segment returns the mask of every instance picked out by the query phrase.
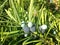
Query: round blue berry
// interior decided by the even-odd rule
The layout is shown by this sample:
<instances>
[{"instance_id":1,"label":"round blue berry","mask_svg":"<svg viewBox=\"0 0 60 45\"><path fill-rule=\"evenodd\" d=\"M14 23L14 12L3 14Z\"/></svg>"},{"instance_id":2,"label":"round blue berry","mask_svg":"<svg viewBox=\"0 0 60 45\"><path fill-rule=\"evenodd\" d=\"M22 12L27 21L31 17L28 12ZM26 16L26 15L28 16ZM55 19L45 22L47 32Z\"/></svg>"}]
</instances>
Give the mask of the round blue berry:
<instances>
[{"instance_id":1,"label":"round blue berry","mask_svg":"<svg viewBox=\"0 0 60 45\"><path fill-rule=\"evenodd\" d=\"M35 26L32 26L30 29L31 32L35 32Z\"/></svg>"}]
</instances>

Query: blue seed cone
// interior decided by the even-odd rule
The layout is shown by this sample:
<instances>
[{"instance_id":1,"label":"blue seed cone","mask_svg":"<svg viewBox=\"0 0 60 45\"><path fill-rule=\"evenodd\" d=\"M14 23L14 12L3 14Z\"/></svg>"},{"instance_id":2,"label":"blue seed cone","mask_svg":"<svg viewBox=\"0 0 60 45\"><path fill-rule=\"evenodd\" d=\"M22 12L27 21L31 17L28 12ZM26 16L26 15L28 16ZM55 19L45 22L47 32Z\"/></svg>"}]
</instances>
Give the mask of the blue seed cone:
<instances>
[{"instance_id":1,"label":"blue seed cone","mask_svg":"<svg viewBox=\"0 0 60 45\"><path fill-rule=\"evenodd\" d=\"M29 33L29 27L28 26L24 26L23 29L25 33Z\"/></svg>"},{"instance_id":2,"label":"blue seed cone","mask_svg":"<svg viewBox=\"0 0 60 45\"><path fill-rule=\"evenodd\" d=\"M32 26L30 29L31 32L35 32L35 26Z\"/></svg>"},{"instance_id":3,"label":"blue seed cone","mask_svg":"<svg viewBox=\"0 0 60 45\"><path fill-rule=\"evenodd\" d=\"M42 33L46 32L44 31L46 30L42 30Z\"/></svg>"},{"instance_id":4,"label":"blue seed cone","mask_svg":"<svg viewBox=\"0 0 60 45\"><path fill-rule=\"evenodd\" d=\"M40 25L39 28L39 29L41 33L44 33L45 31L45 29L42 29Z\"/></svg>"},{"instance_id":5,"label":"blue seed cone","mask_svg":"<svg viewBox=\"0 0 60 45\"><path fill-rule=\"evenodd\" d=\"M25 34L29 33L29 28L25 23L23 20L21 23L22 30L23 29Z\"/></svg>"},{"instance_id":6,"label":"blue seed cone","mask_svg":"<svg viewBox=\"0 0 60 45\"><path fill-rule=\"evenodd\" d=\"M47 28L47 25L44 24L44 25L39 26L39 29L43 34Z\"/></svg>"}]
</instances>

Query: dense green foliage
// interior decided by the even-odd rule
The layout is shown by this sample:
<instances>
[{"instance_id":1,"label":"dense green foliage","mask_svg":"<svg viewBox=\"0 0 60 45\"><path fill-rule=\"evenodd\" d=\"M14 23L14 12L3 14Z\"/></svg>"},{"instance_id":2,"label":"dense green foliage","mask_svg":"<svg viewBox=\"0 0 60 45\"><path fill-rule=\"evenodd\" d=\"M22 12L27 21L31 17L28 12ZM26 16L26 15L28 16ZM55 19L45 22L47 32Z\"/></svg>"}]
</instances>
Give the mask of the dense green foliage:
<instances>
[{"instance_id":1,"label":"dense green foliage","mask_svg":"<svg viewBox=\"0 0 60 45\"><path fill-rule=\"evenodd\" d=\"M60 45L60 8L57 10L55 9L56 7L54 3L50 3L46 0L0 0L0 45L57 45L55 44ZM25 35L23 28L22 30L21 23L23 20L24 22L25 20L26 26L28 22L31 22L36 25L36 31L34 32L30 32L27 37L24 37L24 33ZM47 24L47 28L44 33L43 35L41 31L40 33L39 26L40 26L45 24L46 26Z\"/></svg>"}]
</instances>

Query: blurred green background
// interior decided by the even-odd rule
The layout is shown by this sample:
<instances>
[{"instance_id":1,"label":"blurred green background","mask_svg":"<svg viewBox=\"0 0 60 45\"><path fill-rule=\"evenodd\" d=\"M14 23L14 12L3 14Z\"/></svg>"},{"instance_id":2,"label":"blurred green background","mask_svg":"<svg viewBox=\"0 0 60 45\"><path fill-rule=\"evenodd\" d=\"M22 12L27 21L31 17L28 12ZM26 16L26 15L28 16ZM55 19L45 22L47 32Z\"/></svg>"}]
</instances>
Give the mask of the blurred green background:
<instances>
[{"instance_id":1,"label":"blurred green background","mask_svg":"<svg viewBox=\"0 0 60 45\"><path fill-rule=\"evenodd\" d=\"M60 45L60 0L56 1L58 0L52 0L54 1L49 0L51 1L45 0L0 0L0 45ZM33 32L30 32L27 37L24 37L24 33L25 35L23 28L22 30L21 23L23 21L27 22L26 23L26 26L28 22L31 22L36 25L36 29L35 30L37 31ZM44 33L44 34L41 33L39 29L39 26L44 25L44 24L47 25L47 28L45 32Z\"/></svg>"}]
</instances>

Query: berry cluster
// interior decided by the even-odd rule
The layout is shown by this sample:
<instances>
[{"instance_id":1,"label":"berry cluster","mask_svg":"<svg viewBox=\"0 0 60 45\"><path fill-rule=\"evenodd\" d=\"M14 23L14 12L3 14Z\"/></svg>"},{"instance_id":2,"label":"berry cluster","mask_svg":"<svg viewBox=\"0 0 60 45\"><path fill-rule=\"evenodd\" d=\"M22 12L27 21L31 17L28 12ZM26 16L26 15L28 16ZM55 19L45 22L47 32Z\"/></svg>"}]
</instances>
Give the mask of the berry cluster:
<instances>
[{"instance_id":1,"label":"berry cluster","mask_svg":"<svg viewBox=\"0 0 60 45\"><path fill-rule=\"evenodd\" d=\"M23 20L21 26L24 31L25 35L24 34L25 38L29 32L33 32L31 33L35 32L36 28L36 24L35 26L32 22L28 22L28 24L26 24ZM39 27L39 31L43 33L44 33L47 28L47 25L42 25L40 26Z\"/></svg>"}]
</instances>

